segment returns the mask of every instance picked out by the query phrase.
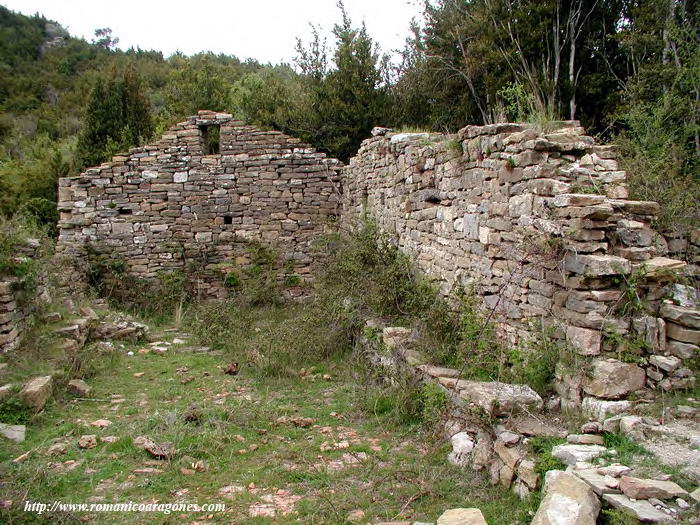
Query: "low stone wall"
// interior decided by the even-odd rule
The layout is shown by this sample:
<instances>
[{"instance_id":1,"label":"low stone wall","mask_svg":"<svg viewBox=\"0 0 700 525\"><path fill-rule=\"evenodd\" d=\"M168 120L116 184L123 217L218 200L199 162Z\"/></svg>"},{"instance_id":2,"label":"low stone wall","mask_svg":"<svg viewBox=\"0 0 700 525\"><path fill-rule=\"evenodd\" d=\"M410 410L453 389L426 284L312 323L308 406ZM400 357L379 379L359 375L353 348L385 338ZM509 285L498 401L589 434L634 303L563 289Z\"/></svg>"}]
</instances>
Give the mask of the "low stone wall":
<instances>
[{"instance_id":1,"label":"low stone wall","mask_svg":"<svg viewBox=\"0 0 700 525\"><path fill-rule=\"evenodd\" d=\"M222 295L221 280L228 269L244 268L251 264L249 244L255 242L276 246L282 262L301 278L308 277L313 258L312 241L337 213L338 192L335 185L339 163L296 139L274 131L262 131L235 120L228 114L200 111L198 115L174 126L156 143L130 150L128 154L115 156L112 161L91 169L75 177L62 178L59 182L60 235L57 249L60 254L82 257L88 247L97 252L126 262L129 272L142 278L155 278L159 273L186 269L194 265L210 273L211 280L202 284L202 295ZM222 270L221 263L230 265Z\"/></svg>"},{"instance_id":2,"label":"low stone wall","mask_svg":"<svg viewBox=\"0 0 700 525\"><path fill-rule=\"evenodd\" d=\"M618 169L613 147L596 145L576 121L558 123L545 132L528 125L510 124L465 127L456 135L419 133L403 134L388 133L368 139L342 173L344 220L348 223L366 213L375 219L381 230L393 237L401 249L414 256L420 269L438 282L445 296L458 287L472 288L482 300L485 309L492 310L506 339L514 346L531 336L531 320L542 320L554 329L554 336L567 342L579 356L597 358L624 356L646 370L645 385L669 390L691 386L695 378L682 361L696 357L700 340L700 318L693 288L681 283L694 279L685 262L667 257L668 243L650 225L659 208L658 203L629 200L625 172ZM582 384L568 383L562 371L563 399L580 405ZM659 366L660 358L671 358L667 365Z\"/></svg>"},{"instance_id":3,"label":"low stone wall","mask_svg":"<svg viewBox=\"0 0 700 525\"><path fill-rule=\"evenodd\" d=\"M32 297L26 297L26 293L21 290L21 281L17 277L9 275L0 275L0 354L10 352L18 346L29 317L36 306L33 301L46 293L42 275L36 284L36 289L32 291ZM39 245L38 241L30 240L21 247L16 254L16 258L36 258Z\"/></svg>"}]
</instances>

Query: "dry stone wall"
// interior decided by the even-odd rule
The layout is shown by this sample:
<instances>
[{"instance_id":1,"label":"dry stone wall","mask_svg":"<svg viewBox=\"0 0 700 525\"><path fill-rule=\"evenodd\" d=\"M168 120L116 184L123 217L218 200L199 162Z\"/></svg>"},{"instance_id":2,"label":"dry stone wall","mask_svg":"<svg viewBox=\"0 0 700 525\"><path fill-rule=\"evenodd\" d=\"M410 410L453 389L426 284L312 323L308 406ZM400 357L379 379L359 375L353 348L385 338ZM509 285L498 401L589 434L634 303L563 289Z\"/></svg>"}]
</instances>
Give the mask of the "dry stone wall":
<instances>
[{"instance_id":1,"label":"dry stone wall","mask_svg":"<svg viewBox=\"0 0 700 525\"><path fill-rule=\"evenodd\" d=\"M503 334L513 346L532 336L533 321L543 321L582 358L591 359L594 372L619 378L639 377L605 362L608 357L634 362L630 365L641 372L642 379L617 396L596 389L578 367L557 370L562 401L577 406L585 395L616 400L641 387L659 387L669 390L691 386L695 381L688 364L697 354L700 337L700 318L693 288L682 283L692 280L696 267L668 257L667 241L649 225L659 210L658 203L629 200L625 172L619 169L613 147L597 145L575 121L557 123L545 132L528 125L508 124L466 127L454 136L423 133L393 133L380 129L362 145L358 154L342 172L344 221L349 224L364 213L375 219L381 230L393 236L401 249L413 255L420 269L437 281L446 296L458 287L472 288L482 300L484 308L494 311Z\"/></svg>"},{"instance_id":2,"label":"dry stone wall","mask_svg":"<svg viewBox=\"0 0 700 525\"><path fill-rule=\"evenodd\" d=\"M0 274L0 354L6 353L15 349L18 345L28 323L30 315L35 307L34 302L40 299L46 301L47 293L44 274L37 276L35 286L31 291L22 290L22 280L14 275ZM17 249L16 258L20 260L36 258L40 243L34 239L30 239Z\"/></svg>"},{"instance_id":3,"label":"dry stone wall","mask_svg":"<svg viewBox=\"0 0 700 525\"><path fill-rule=\"evenodd\" d=\"M127 263L129 272L142 278L155 278L160 273L181 270L193 262L203 267L205 278L200 290L205 296L220 296L226 293L221 283L227 267L244 268L250 264L250 242L257 242L276 247L287 269L303 279L308 277L312 261L312 240L337 212L338 195L335 184L339 163L296 139L274 131L263 131L234 120L229 114L200 111L197 115L174 126L156 143L133 149L79 175L60 179L59 186L60 234L57 251L66 256L82 256L88 248Z\"/></svg>"}]
</instances>

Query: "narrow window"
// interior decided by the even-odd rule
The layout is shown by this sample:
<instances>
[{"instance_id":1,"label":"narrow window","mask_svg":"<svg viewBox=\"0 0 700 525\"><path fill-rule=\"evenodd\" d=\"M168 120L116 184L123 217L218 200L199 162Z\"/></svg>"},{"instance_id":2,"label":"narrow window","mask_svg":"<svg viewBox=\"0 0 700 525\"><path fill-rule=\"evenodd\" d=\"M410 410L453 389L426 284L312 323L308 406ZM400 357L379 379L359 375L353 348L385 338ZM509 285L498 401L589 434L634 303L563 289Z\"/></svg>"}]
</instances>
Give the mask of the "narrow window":
<instances>
[{"instance_id":1,"label":"narrow window","mask_svg":"<svg viewBox=\"0 0 700 525\"><path fill-rule=\"evenodd\" d=\"M200 132L202 148L205 155L212 155L219 154L220 150L220 125L208 125L206 126L200 126Z\"/></svg>"},{"instance_id":2,"label":"narrow window","mask_svg":"<svg viewBox=\"0 0 700 525\"><path fill-rule=\"evenodd\" d=\"M227 216L224 216L224 223L225 225L229 225L233 223L232 218L233 217L229 215L225 215Z\"/></svg>"},{"instance_id":3,"label":"narrow window","mask_svg":"<svg viewBox=\"0 0 700 525\"><path fill-rule=\"evenodd\" d=\"M126 208L120 208L119 210L119 214L122 215L129 215L133 214L133 210Z\"/></svg>"}]
</instances>

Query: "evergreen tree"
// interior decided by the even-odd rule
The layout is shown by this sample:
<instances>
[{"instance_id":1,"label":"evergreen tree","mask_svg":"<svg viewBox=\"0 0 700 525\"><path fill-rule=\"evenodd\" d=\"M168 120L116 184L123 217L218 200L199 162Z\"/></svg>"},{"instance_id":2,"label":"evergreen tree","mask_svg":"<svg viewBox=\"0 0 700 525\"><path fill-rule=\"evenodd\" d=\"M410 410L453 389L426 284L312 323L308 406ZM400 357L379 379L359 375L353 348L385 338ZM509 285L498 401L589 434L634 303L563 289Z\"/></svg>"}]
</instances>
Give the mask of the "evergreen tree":
<instances>
[{"instance_id":1,"label":"evergreen tree","mask_svg":"<svg viewBox=\"0 0 700 525\"><path fill-rule=\"evenodd\" d=\"M150 111L150 105L140 86L139 80L134 70L129 68L120 77L114 72L108 81L98 78L89 97L84 124L77 143L76 164L79 169L99 164L115 153L143 143L153 135L153 124Z\"/></svg>"}]
</instances>

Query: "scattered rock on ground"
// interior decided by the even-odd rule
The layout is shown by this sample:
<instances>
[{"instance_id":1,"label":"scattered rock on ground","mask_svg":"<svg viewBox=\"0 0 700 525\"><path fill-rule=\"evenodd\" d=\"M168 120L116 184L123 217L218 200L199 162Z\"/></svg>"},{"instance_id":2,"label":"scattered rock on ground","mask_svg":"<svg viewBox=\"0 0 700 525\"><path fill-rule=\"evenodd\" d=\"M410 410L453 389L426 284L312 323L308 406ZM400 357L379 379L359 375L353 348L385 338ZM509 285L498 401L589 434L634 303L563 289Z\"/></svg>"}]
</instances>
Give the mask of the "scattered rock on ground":
<instances>
[{"instance_id":1,"label":"scattered rock on ground","mask_svg":"<svg viewBox=\"0 0 700 525\"><path fill-rule=\"evenodd\" d=\"M69 381L67 385L67 389L70 394L83 397L89 394L92 388L84 381L80 379L74 379Z\"/></svg>"},{"instance_id":2,"label":"scattered rock on ground","mask_svg":"<svg viewBox=\"0 0 700 525\"><path fill-rule=\"evenodd\" d=\"M675 523L674 519L665 513L657 509L646 500L638 500L634 501L623 494L605 494L602 499L613 507L624 511L635 517L639 520L646 523Z\"/></svg>"},{"instance_id":3,"label":"scattered rock on ground","mask_svg":"<svg viewBox=\"0 0 700 525\"><path fill-rule=\"evenodd\" d=\"M26 427L23 425L12 425L0 423L0 435L10 440L17 442L23 442L25 438L26 431Z\"/></svg>"},{"instance_id":4,"label":"scattered rock on ground","mask_svg":"<svg viewBox=\"0 0 700 525\"><path fill-rule=\"evenodd\" d=\"M436 525L487 525L482 513L478 508L456 508L445 511L437 520Z\"/></svg>"},{"instance_id":5,"label":"scattered rock on ground","mask_svg":"<svg viewBox=\"0 0 700 525\"><path fill-rule=\"evenodd\" d=\"M546 476L545 489L545 495L530 525L595 525L600 509L600 502L591 488L584 482L572 474L561 471L549 471Z\"/></svg>"},{"instance_id":6,"label":"scattered rock on ground","mask_svg":"<svg viewBox=\"0 0 700 525\"><path fill-rule=\"evenodd\" d=\"M553 447L552 455L567 465L574 465L578 462L587 462L606 453L608 451L605 447L598 445L585 445L564 444Z\"/></svg>"},{"instance_id":7,"label":"scattered rock on ground","mask_svg":"<svg viewBox=\"0 0 700 525\"><path fill-rule=\"evenodd\" d=\"M620 488L625 495L633 499L647 499L652 498L669 499L681 496L687 496L688 492L674 482L639 478L624 475L621 479Z\"/></svg>"},{"instance_id":8,"label":"scattered rock on ground","mask_svg":"<svg viewBox=\"0 0 700 525\"><path fill-rule=\"evenodd\" d=\"M97 439L96 435L84 435L79 438L78 443L78 448L88 449L93 448L97 446Z\"/></svg>"},{"instance_id":9,"label":"scattered rock on ground","mask_svg":"<svg viewBox=\"0 0 700 525\"><path fill-rule=\"evenodd\" d=\"M52 376L48 375L46 376L36 377L27 382L19 394L20 399L26 404L31 407L37 412L43 409L52 392L53 384Z\"/></svg>"}]
</instances>

